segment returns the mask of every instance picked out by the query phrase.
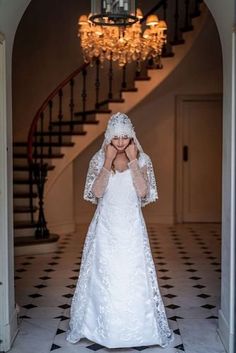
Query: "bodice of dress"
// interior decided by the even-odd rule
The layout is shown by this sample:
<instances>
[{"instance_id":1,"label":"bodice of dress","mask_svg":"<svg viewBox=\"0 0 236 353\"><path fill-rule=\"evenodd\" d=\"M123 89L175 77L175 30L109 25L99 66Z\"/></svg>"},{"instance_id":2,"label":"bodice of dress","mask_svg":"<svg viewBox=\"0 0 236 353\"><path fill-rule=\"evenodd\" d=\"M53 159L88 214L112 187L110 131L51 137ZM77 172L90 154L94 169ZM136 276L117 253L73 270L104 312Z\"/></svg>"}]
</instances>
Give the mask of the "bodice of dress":
<instances>
[{"instance_id":1,"label":"bodice of dress","mask_svg":"<svg viewBox=\"0 0 236 353\"><path fill-rule=\"evenodd\" d=\"M125 212L131 208L139 206L139 199L135 187L134 188L131 172L129 168L121 172L117 171L114 174L113 171L110 175L107 187L103 195L102 200L102 204L109 208L118 208L122 211L123 209Z\"/></svg>"}]
</instances>

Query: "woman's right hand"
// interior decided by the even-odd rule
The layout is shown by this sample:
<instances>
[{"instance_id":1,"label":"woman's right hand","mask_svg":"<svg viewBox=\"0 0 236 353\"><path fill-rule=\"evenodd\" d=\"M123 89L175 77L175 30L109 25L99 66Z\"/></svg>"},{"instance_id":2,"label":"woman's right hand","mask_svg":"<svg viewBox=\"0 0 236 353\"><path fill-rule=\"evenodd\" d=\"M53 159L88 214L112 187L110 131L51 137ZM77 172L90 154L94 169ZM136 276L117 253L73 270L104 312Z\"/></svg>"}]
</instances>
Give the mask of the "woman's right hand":
<instances>
[{"instance_id":1,"label":"woman's right hand","mask_svg":"<svg viewBox=\"0 0 236 353\"><path fill-rule=\"evenodd\" d=\"M117 150L113 145L109 144L107 144L105 150L105 159L107 159L113 161L116 156L117 152Z\"/></svg>"}]
</instances>

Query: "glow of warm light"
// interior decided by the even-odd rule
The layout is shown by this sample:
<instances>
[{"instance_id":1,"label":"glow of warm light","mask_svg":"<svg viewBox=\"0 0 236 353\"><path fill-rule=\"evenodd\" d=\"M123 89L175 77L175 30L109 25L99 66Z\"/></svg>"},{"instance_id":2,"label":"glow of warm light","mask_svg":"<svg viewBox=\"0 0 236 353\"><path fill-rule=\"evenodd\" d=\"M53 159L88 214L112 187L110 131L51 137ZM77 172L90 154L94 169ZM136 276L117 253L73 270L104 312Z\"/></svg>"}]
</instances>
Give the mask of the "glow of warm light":
<instances>
[{"instance_id":1,"label":"glow of warm light","mask_svg":"<svg viewBox=\"0 0 236 353\"><path fill-rule=\"evenodd\" d=\"M159 21L156 15L149 15L146 22L147 29L142 32L142 26L140 21L143 17L141 9L137 9L136 15L139 20L131 26L125 27L96 25L89 20L90 13L88 17L84 15L80 16L78 23L79 27L78 35L80 38L85 62L89 62L92 64L93 58L99 58L100 62L103 62L112 58L113 61L118 61L119 66L123 67L125 65L134 61L140 62L152 58L157 63L160 58L163 46L166 42L166 32L167 26L165 22L161 20ZM110 22L109 18L105 18L105 22Z\"/></svg>"}]
</instances>

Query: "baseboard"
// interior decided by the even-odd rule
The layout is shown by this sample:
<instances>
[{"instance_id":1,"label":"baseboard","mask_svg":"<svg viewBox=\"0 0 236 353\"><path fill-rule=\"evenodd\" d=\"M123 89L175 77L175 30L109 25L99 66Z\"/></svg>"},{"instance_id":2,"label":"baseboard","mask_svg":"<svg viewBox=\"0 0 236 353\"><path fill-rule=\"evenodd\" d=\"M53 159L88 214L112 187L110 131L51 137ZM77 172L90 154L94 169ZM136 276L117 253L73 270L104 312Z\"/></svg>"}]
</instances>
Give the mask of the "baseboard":
<instances>
[{"instance_id":1,"label":"baseboard","mask_svg":"<svg viewBox=\"0 0 236 353\"><path fill-rule=\"evenodd\" d=\"M67 222L63 223L48 223L48 230L49 228L50 232L55 233L61 235L59 234L71 233L75 231L75 223L73 222Z\"/></svg>"},{"instance_id":2,"label":"baseboard","mask_svg":"<svg viewBox=\"0 0 236 353\"><path fill-rule=\"evenodd\" d=\"M218 315L219 319L218 320L218 325L217 332L227 353L233 353L231 345L231 342L233 342L233 335L232 333L230 338L230 329L222 310L220 309L219 308Z\"/></svg>"},{"instance_id":3,"label":"baseboard","mask_svg":"<svg viewBox=\"0 0 236 353\"><path fill-rule=\"evenodd\" d=\"M1 342L0 340L0 352L6 352L10 349L15 338L18 332L17 319L17 313L15 309L14 309L9 323L7 324L4 323L0 321L0 336L2 340Z\"/></svg>"}]
</instances>

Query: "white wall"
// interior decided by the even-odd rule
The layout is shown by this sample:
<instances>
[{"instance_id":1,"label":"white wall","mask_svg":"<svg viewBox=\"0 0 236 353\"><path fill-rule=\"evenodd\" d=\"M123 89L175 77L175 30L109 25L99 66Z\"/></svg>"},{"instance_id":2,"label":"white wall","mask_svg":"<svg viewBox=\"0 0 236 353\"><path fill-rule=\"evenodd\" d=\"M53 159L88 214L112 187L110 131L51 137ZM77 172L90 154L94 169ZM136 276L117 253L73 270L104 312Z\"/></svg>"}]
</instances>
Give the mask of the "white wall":
<instances>
[{"instance_id":1,"label":"white wall","mask_svg":"<svg viewBox=\"0 0 236 353\"><path fill-rule=\"evenodd\" d=\"M148 221L155 222L172 223L174 220L174 191L175 181L174 177L175 129L175 96L182 94L201 94L222 93L222 73L221 52L219 40L216 28L212 18L207 24L205 28L196 41L192 49L188 55L167 79L143 101L128 114L134 124L137 136L145 152L149 154L153 162L158 184L159 194L159 198L157 202L149 205L143 209L144 215ZM80 155L74 163L75 177L75 215L77 223L86 222L90 219L94 210L94 206L83 200L82 196L89 158L98 149L102 142L103 136L99 138Z\"/></svg>"},{"instance_id":2,"label":"white wall","mask_svg":"<svg viewBox=\"0 0 236 353\"><path fill-rule=\"evenodd\" d=\"M73 191L73 166L71 163L63 172L60 176L56 181L53 186L48 193L45 198L45 213L46 219L48 223L48 227L51 233L55 233L60 234L64 233L73 232L75 223L74 218L74 206L73 202L74 198Z\"/></svg>"}]
</instances>

